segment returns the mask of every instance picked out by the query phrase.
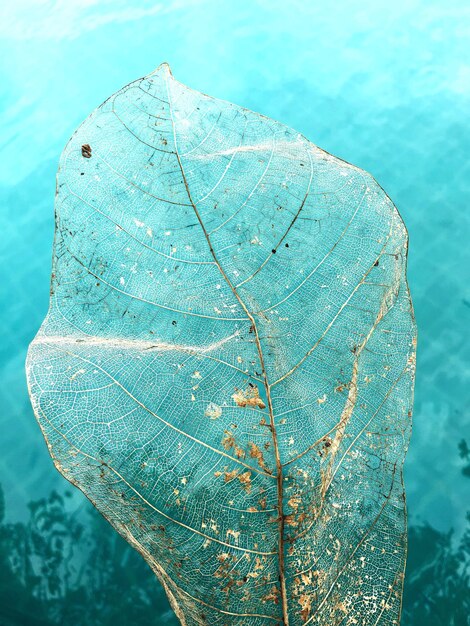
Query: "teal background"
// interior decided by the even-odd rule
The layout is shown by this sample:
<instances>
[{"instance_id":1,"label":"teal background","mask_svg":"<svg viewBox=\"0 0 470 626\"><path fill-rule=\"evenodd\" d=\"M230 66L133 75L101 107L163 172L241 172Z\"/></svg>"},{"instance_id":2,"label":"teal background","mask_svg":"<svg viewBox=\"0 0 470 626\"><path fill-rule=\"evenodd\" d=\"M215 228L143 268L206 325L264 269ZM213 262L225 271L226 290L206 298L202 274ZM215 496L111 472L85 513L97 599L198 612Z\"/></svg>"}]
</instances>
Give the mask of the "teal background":
<instances>
[{"instance_id":1,"label":"teal background","mask_svg":"<svg viewBox=\"0 0 470 626\"><path fill-rule=\"evenodd\" d=\"M52 239L55 174L61 150L76 127L102 101L125 84L150 72L165 59L177 79L199 90L255 110L292 126L325 150L371 172L398 206L410 233L409 278L418 326L418 362L413 434L405 468L410 526L410 558L406 583L403 625L467 625L470 536L466 519L470 481L469 357L470 277L468 257L469 211L470 12L463 0L418 0L339 2L174 0L158 2L8 0L0 11L0 231L2 340L0 347L1 412L0 477L5 502L0 509L0 624L175 624L164 597L144 565L54 469L28 401L24 371L25 353L47 310Z\"/></svg>"}]
</instances>

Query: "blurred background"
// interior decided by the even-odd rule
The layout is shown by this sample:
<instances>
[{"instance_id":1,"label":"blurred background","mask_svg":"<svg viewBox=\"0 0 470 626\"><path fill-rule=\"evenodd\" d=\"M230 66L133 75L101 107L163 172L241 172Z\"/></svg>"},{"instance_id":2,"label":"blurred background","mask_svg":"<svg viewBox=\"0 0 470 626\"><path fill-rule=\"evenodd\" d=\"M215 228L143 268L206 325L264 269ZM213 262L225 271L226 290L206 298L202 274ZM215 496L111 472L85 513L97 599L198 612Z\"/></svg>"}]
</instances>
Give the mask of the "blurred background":
<instances>
[{"instance_id":1,"label":"blurred background","mask_svg":"<svg viewBox=\"0 0 470 626\"><path fill-rule=\"evenodd\" d=\"M418 359L413 434L405 468L410 532L409 556L402 626L461 626L469 624L470 522L468 518L470 477L469 357L470 277L468 252L470 212L469 208L470 12L465 0L379 0L324 2L261 0L237 3L227 0L164 0L160 2L112 0L7 0L0 10L0 256L1 260L0 429L0 625L177 625L164 595L146 565L54 469L28 400L24 371L25 353L47 311L52 242L55 177L60 152L75 128L101 102L124 85L168 61L176 78L196 89L258 111L297 129L325 150L371 172L399 208L410 233L409 278L418 326Z\"/></svg>"}]
</instances>

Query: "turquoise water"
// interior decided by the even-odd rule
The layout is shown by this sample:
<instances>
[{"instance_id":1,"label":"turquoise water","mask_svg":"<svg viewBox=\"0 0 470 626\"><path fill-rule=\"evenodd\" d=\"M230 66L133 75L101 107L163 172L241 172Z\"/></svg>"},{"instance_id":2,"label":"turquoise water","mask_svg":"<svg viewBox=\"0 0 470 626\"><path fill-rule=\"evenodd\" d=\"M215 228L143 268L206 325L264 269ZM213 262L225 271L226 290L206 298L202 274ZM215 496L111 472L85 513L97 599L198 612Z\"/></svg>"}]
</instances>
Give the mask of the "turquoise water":
<instances>
[{"instance_id":1,"label":"turquoise water","mask_svg":"<svg viewBox=\"0 0 470 626\"><path fill-rule=\"evenodd\" d=\"M465 254L470 232L468 206L470 133L467 122L470 96L469 14L463 1L339 2L335 4L275 1L242 3L183 0L165 3L69 0L65 3L19 0L3 8L0 15L1 163L0 169L2 290L1 303L3 338L0 348L2 427L0 479L5 494L6 522L30 523L28 503L68 487L52 465L28 401L23 367L26 349L47 311L52 238L55 176L60 151L71 134L92 109L121 86L147 73L166 59L179 80L209 94L241 104L292 126L324 149L371 172L397 204L410 232L409 278L419 331L414 429L405 474L411 528L410 560L417 573L428 550L444 543L447 531L454 528L454 549L465 530L470 456L463 442L470 444L468 327L470 314L469 271ZM75 492L64 504L65 510L83 517L84 528L90 529L89 505ZM414 589L410 575L408 594L416 594L420 603L435 602L433 587ZM164 615L167 607L159 595L155 604ZM24 615L11 623L31 623Z\"/></svg>"}]
</instances>

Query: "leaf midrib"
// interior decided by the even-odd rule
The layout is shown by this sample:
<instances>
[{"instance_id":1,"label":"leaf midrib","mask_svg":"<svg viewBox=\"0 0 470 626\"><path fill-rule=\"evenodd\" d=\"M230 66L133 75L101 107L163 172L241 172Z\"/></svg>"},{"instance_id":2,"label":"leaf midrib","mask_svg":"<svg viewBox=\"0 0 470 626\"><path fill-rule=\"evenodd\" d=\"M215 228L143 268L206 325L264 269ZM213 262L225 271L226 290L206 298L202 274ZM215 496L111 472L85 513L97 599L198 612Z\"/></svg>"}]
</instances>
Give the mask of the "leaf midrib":
<instances>
[{"instance_id":1,"label":"leaf midrib","mask_svg":"<svg viewBox=\"0 0 470 626\"><path fill-rule=\"evenodd\" d=\"M282 607L282 619L284 626L289 626L284 555L284 522L283 499L283 467L281 462L273 409L270 387L266 371L263 352L259 336L256 320L240 296L220 263L212 245L209 233L205 227L198 209L192 197L177 145L175 123L173 118L172 101L168 80L169 70L165 74L165 81L167 90L169 111L173 132L175 154L189 201L194 211L208 245L210 253L222 276L247 316L253 330L262 372L263 382L265 389L270 422L269 427L273 441L273 448L276 465L276 471L278 522L278 557L279 577Z\"/></svg>"}]
</instances>

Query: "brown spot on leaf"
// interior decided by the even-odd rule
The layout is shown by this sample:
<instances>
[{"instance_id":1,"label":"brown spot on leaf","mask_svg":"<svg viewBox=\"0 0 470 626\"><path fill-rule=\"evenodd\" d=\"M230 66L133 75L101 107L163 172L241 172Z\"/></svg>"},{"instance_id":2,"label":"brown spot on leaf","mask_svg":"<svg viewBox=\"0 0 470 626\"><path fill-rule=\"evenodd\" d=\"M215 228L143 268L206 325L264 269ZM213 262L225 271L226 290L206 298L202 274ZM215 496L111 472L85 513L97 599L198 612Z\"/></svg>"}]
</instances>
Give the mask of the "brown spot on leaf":
<instances>
[{"instance_id":1,"label":"brown spot on leaf","mask_svg":"<svg viewBox=\"0 0 470 626\"><path fill-rule=\"evenodd\" d=\"M299 599L299 603L301 606L301 615L303 622L307 622L311 609L311 598L310 596L306 594L302 594Z\"/></svg>"},{"instance_id":2,"label":"brown spot on leaf","mask_svg":"<svg viewBox=\"0 0 470 626\"><path fill-rule=\"evenodd\" d=\"M92 154L92 149L90 145L88 144L83 144L81 148L81 152L83 157L86 158L91 158Z\"/></svg>"},{"instance_id":3,"label":"brown spot on leaf","mask_svg":"<svg viewBox=\"0 0 470 626\"><path fill-rule=\"evenodd\" d=\"M261 598L262 602L273 602L278 605L279 599L279 595L280 593L277 587L273 586L270 591L270 592L265 595Z\"/></svg>"},{"instance_id":4,"label":"brown spot on leaf","mask_svg":"<svg viewBox=\"0 0 470 626\"><path fill-rule=\"evenodd\" d=\"M239 475L238 478L243 487L247 493L251 492L251 471L247 471L242 474Z\"/></svg>"},{"instance_id":5,"label":"brown spot on leaf","mask_svg":"<svg viewBox=\"0 0 470 626\"><path fill-rule=\"evenodd\" d=\"M268 471L268 469L265 462L263 454L259 447L255 444L255 443L251 442L249 443L250 447L250 456L251 458L255 458L257 460L258 464L263 470Z\"/></svg>"},{"instance_id":6,"label":"brown spot on leaf","mask_svg":"<svg viewBox=\"0 0 470 626\"><path fill-rule=\"evenodd\" d=\"M237 477L238 471L236 470L234 470L230 472L225 471L225 482L228 482L232 480Z\"/></svg>"},{"instance_id":7,"label":"brown spot on leaf","mask_svg":"<svg viewBox=\"0 0 470 626\"><path fill-rule=\"evenodd\" d=\"M234 447L235 456L240 459L241 458L245 458L246 456L245 451L239 447L237 446Z\"/></svg>"},{"instance_id":8,"label":"brown spot on leaf","mask_svg":"<svg viewBox=\"0 0 470 626\"><path fill-rule=\"evenodd\" d=\"M258 386L250 384L248 388L244 391L237 389L235 393L231 396L239 407L258 407L261 409L267 408L260 396Z\"/></svg>"},{"instance_id":9,"label":"brown spot on leaf","mask_svg":"<svg viewBox=\"0 0 470 626\"><path fill-rule=\"evenodd\" d=\"M298 508L301 502L301 498L300 494L296 494L292 496L291 496L289 500L288 501L288 505L296 511L297 511Z\"/></svg>"},{"instance_id":10,"label":"brown spot on leaf","mask_svg":"<svg viewBox=\"0 0 470 626\"><path fill-rule=\"evenodd\" d=\"M225 433L221 443L225 450L229 451L231 448L235 446L235 440L233 434L229 431L225 431Z\"/></svg>"}]
</instances>

